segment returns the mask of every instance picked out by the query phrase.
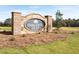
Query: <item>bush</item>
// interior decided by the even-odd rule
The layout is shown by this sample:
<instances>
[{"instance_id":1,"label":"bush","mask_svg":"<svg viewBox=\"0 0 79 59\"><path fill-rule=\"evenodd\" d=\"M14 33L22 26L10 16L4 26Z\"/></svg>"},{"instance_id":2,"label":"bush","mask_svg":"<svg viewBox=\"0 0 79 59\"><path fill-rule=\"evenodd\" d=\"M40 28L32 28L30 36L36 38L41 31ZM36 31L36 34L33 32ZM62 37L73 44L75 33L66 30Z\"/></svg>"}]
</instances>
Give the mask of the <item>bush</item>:
<instances>
[{"instance_id":1,"label":"bush","mask_svg":"<svg viewBox=\"0 0 79 59\"><path fill-rule=\"evenodd\" d=\"M27 35L23 34L22 33L22 37L25 37Z\"/></svg>"},{"instance_id":2,"label":"bush","mask_svg":"<svg viewBox=\"0 0 79 59\"><path fill-rule=\"evenodd\" d=\"M10 41L14 41L15 39L15 37L12 37L8 40Z\"/></svg>"},{"instance_id":3,"label":"bush","mask_svg":"<svg viewBox=\"0 0 79 59\"><path fill-rule=\"evenodd\" d=\"M7 31L3 30L3 34L4 33Z\"/></svg>"},{"instance_id":4,"label":"bush","mask_svg":"<svg viewBox=\"0 0 79 59\"><path fill-rule=\"evenodd\" d=\"M53 32L56 34L58 34L58 32Z\"/></svg>"},{"instance_id":5,"label":"bush","mask_svg":"<svg viewBox=\"0 0 79 59\"><path fill-rule=\"evenodd\" d=\"M69 33L72 34L76 34L73 32Z\"/></svg>"}]
</instances>

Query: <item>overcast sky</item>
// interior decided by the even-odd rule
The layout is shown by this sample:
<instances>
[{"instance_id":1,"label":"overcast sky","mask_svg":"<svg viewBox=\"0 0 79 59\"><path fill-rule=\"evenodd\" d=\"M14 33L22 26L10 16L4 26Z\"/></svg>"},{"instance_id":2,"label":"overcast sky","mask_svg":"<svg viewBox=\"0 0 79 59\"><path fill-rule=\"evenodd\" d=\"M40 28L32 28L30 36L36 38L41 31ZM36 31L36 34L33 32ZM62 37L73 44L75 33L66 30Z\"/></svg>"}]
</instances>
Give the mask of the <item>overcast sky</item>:
<instances>
[{"instance_id":1,"label":"overcast sky","mask_svg":"<svg viewBox=\"0 0 79 59\"><path fill-rule=\"evenodd\" d=\"M52 15L53 18L55 18L55 14L57 10L60 10L63 15L64 13L63 17L64 19L71 18L77 18L75 19L79 18L79 5L0 5L0 21L4 21L6 18L10 18L11 17L11 13L12 11L16 12L20 12L23 14L21 15L26 15L30 13L38 13L44 15Z\"/></svg>"}]
</instances>

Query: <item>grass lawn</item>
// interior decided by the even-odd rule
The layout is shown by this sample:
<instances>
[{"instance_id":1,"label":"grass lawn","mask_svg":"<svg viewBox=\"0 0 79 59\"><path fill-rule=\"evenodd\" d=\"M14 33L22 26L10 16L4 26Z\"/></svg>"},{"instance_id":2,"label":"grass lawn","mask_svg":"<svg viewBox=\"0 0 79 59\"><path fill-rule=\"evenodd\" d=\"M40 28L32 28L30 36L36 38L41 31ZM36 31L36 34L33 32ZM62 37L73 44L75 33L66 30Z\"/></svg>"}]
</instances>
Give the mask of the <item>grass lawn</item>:
<instances>
[{"instance_id":1,"label":"grass lawn","mask_svg":"<svg viewBox=\"0 0 79 59\"><path fill-rule=\"evenodd\" d=\"M11 31L11 27L1 27L0 25L0 31Z\"/></svg>"},{"instance_id":2,"label":"grass lawn","mask_svg":"<svg viewBox=\"0 0 79 59\"><path fill-rule=\"evenodd\" d=\"M62 29L70 31L73 30L71 31L75 31L79 30L79 27L63 27L59 28ZM0 26L0 31L11 31L12 28L11 27L7 27L3 26L5 27Z\"/></svg>"},{"instance_id":3,"label":"grass lawn","mask_svg":"<svg viewBox=\"0 0 79 59\"><path fill-rule=\"evenodd\" d=\"M61 29L62 29L70 31L78 31L79 29L79 27L61 27Z\"/></svg>"},{"instance_id":4,"label":"grass lawn","mask_svg":"<svg viewBox=\"0 0 79 59\"><path fill-rule=\"evenodd\" d=\"M32 54L74 54L72 53L77 54L79 54L79 33L73 33L75 34L70 34L65 40L59 41L61 40L57 41L51 42L47 44L37 45L32 44L28 46L23 48L24 47L18 48L0 48L0 53L3 54L27 54L25 53ZM67 29L66 26L64 29L68 30ZM79 28L75 28L77 27L74 28L78 30ZM75 29L73 28L67 28L70 29Z\"/></svg>"}]
</instances>

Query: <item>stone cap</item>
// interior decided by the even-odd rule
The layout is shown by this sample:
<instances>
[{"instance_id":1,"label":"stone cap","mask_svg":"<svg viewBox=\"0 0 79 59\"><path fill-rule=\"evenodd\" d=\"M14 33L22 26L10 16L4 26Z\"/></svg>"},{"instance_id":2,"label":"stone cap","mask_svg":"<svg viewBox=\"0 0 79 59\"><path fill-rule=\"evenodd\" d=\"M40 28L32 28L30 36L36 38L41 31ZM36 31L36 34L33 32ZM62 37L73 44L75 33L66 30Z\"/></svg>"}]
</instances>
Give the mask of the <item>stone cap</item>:
<instances>
[{"instance_id":1,"label":"stone cap","mask_svg":"<svg viewBox=\"0 0 79 59\"><path fill-rule=\"evenodd\" d=\"M14 13L21 14L21 12L11 12Z\"/></svg>"},{"instance_id":2,"label":"stone cap","mask_svg":"<svg viewBox=\"0 0 79 59\"><path fill-rule=\"evenodd\" d=\"M45 17L53 17L50 15L45 15Z\"/></svg>"}]
</instances>

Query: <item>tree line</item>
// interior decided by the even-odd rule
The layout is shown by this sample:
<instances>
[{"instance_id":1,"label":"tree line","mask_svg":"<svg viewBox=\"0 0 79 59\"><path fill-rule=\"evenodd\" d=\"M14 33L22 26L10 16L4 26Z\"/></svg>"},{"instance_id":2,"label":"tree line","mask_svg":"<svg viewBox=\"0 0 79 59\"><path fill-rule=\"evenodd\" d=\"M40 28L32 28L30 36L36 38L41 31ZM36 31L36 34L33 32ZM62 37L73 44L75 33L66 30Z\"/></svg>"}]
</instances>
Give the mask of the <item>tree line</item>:
<instances>
[{"instance_id":1,"label":"tree line","mask_svg":"<svg viewBox=\"0 0 79 59\"><path fill-rule=\"evenodd\" d=\"M7 18L4 22L0 22L0 26L11 26L12 24L12 22L11 18Z\"/></svg>"},{"instance_id":2,"label":"tree line","mask_svg":"<svg viewBox=\"0 0 79 59\"><path fill-rule=\"evenodd\" d=\"M69 19L65 19L58 21L58 26L65 27L79 27L79 19L75 19L67 18ZM9 18L7 19L3 22L0 22L0 26L11 26L12 22L13 21ZM56 20L53 21L53 26L55 27L57 24Z\"/></svg>"},{"instance_id":3,"label":"tree line","mask_svg":"<svg viewBox=\"0 0 79 59\"><path fill-rule=\"evenodd\" d=\"M79 19L75 19L67 18L69 19L64 19L59 21L58 26L63 27L79 27ZM57 23L56 20L54 20L53 25L55 27Z\"/></svg>"},{"instance_id":4,"label":"tree line","mask_svg":"<svg viewBox=\"0 0 79 59\"><path fill-rule=\"evenodd\" d=\"M63 27L79 27L79 19L74 19L76 18L72 19L71 18L65 19L63 19L63 14L59 11L61 10L57 10L56 15L56 20L54 20L53 25L54 26L58 28Z\"/></svg>"}]
</instances>

